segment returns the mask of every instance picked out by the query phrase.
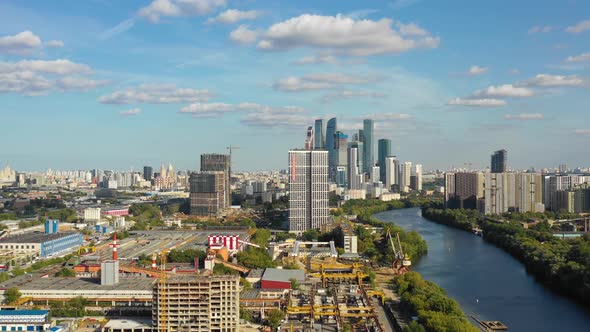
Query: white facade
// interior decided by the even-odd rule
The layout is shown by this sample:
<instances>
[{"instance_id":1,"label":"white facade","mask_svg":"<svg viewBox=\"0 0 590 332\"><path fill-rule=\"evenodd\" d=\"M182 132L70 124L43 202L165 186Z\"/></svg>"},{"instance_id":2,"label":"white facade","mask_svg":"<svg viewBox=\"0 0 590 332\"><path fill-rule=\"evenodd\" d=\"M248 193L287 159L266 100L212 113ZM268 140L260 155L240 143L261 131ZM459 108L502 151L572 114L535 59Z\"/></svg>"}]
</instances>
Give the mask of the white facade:
<instances>
[{"instance_id":1,"label":"white facade","mask_svg":"<svg viewBox=\"0 0 590 332\"><path fill-rule=\"evenodd\" d=\"M385 201L397 200L401 199L401 195L398 193L382 193L380 197L379 196L380 200Z\"/></svg>"},{"instance_id":2,"label":"white facade","mask_svg":"<svg viewBox=\"0 0 590 332\"><path fill-rule=\"evenodd\" d=\"M289 155L289 224L290 232L301 233L311 228L318 229L323 225L328 224L331 220L328 207L329 202L328 151L324 150L290 150Z\"/></svg>"},{"instance_id":3,"label":"white facade","mask_svg":"<svg viewBox=\"0 0 590 332\"><path fill-rule=\"evenodd\" d=\"M421 191L422 189L422 165L420 164L416 164L414 170L414 174L416 178L416 190Z\"/></svg>"},{"instance_id":4,"label":"white facade","mask_svg":"<svg viewBox=\"0 0 590 332\"><path fill-rule=\"evenodd\" d=\"M343 238L343 243L344 251L345 253L354 254L358 253L357 244L357 236L355 235L344 235Z\"/></svg>"},{"instance_id":5,"label":"white facade","mask_svg":"<svg viewBox=\"0 0 590 332\"><path fill-rule=\"evenodd\" d=\"M530 173L485 173L484 192L484 203L483 212L486 214L500 214L511 211L520 212L544 212L544 206L542 199L542 178L540 174Z\"/></svg>"},{"instance_id":6,"label":"white facade","mask_svg":"<svg viewBox=\"0 0 590 332\"><path fill-rule=\"evenodd\" d=\"M84 211L84 217L85 221L100 221L101 217L101 208L86 208Z\"/></svg>"},{"instance_id":7,"label":"white facade","mask_svg":"<svg viewBox=\"0 0 590 332\"><path fill-rule=\"evenodd\" d=\"M399 176L399 181L400 191L403 192L409 192L410 188L411 173L412 167L412 163L410 162L405 162L401 164L400 163Z\"/></svg>"},{"instance_id":8,"label":"white facade","mask_svg":"<svg viewBox=\"0 0 590 332\"><path fill-rule=\"evenodd\" d=\"M398 162L395 156L389 156L385 158L386 175L386 179L385 187L389 190L391 190L392 186L399 184L398 173Z\"/></svg>"}]
</instances>

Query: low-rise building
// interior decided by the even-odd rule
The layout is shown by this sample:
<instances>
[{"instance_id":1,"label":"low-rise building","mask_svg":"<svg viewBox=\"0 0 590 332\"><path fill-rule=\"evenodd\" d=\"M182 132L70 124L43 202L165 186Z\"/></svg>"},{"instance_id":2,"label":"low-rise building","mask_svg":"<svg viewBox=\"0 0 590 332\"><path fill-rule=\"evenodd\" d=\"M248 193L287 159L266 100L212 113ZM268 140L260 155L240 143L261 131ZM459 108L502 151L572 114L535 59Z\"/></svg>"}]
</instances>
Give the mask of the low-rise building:
<instances>
[{"instance_id":1,"label":"low-rise building","mask_svg":"<svg viewBox=\"0 0 590 332\"><path fill-rule=\"evenodd\" d=\"M0 239L0 250L9 250L13 251L17 254L24 254L36 257L46 257L65 252L83 243L83 238L82 234L75 232L70 232L46 234L38 232L33 232L15 236L11 236Z\"/></svg>"},{"instance_id":2,"label":"low-rise building","mask_svg":"<svg viewBox=\"0 0 590 332\"><path fill-rule=\"evenodd\" d=\"M45 331L50 328L49 311L47 310L0 310L0 331Z\"/></svg>"},{"instance_id":3,"label":"low-rise building","mask_svg":"<svg viewBox=\"0 0 590 332\"><path fill-rule=\"evenodd\" d=\"M303 270L289 270L283 269L267 268L265 271L261 280L261 289L291 289L291 279L294 279L298 282L305 282L305 274Z\"/></svg>"}]
</instances>

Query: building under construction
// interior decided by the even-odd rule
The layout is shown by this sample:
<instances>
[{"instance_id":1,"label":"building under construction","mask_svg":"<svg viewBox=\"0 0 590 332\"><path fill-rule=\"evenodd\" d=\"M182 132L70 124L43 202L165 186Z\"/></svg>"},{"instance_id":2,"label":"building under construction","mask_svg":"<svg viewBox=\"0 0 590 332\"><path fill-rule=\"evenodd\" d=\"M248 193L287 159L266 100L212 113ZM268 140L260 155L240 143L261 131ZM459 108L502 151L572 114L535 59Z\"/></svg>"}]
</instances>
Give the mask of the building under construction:
<instances>
[{"instance_id":1,"label":"building under construction","mask_svg":"<svg viewBox=\"0 0 590 332\"><path fill-rule=\"evenodd\" d=\"M187 275L185 276L170 276L154 284L152 308L152 322L157 331L234 332L239 332L239 277L226 275L217 276Z\"/></svg>"}]
</instances>

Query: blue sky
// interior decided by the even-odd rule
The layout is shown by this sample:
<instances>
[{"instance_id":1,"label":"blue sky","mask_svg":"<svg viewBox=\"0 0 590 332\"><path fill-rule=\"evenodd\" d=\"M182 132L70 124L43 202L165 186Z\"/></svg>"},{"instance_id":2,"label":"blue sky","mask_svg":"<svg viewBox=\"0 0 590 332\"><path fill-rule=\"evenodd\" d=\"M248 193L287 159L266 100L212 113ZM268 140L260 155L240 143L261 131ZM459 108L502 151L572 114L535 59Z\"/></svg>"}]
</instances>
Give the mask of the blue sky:
<instances>
[{"instance_id":1,"label":"blue sky","mask_svg":"<svg viewBox=\"0 0 590 332\"><path fill-rule=\"evenodd\" d=\"M363 117L375 118L378 138L391 138L394 152L402 159L424 164L424 169L446 168L472 163L478 168L488 165L490 152L502 148L509 150L509 164L515 168L589 165L590 123L590 2L578 0L494 1L449 0L333 1L178 0L9 1L0 2L0 164L7 162L21 170L104 168L111 169L138 169L145 164L157 166L161 161L172 162L176 169L196 169L201 152L223 152L229 144L244 147L234 155L237 170L285 169L288 149L303 146L306 128L316 118L338 117L340 129L348 133L360 127Z\"/></svg>"}]
</instances>

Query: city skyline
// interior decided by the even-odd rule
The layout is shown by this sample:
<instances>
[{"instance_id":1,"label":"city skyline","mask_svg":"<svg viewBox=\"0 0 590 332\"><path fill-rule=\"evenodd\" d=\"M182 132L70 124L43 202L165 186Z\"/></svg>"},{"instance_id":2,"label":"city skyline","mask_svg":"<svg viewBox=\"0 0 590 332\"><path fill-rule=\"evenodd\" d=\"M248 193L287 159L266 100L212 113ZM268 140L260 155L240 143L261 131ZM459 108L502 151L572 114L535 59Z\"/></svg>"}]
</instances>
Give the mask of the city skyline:
<instances>
[{"instance_id":1,"label":"city skyline","mask_svg":"<svg viewBox=\"0 0 590 332\"><path fill-rule=\"evenodd\" d=\"M510 168L587 166L583 151L590 141L590 122L585 115L589 101L590 22L588 2L524 1L506 11L500 3L474 4L468 1L453 1L451 5L429 1L341 1L337 4L307 1L294 3L215 1L167 1L173 10L164 11L150 0L122 3L108 0L76 3L3 1L0 5L0 91L3 128L0 166L7 163L19 171L58 169L141 169L145 164L157 168L162 160L171 161L177 169L198 170L198 155L210 152L227 153L226 147L235 143L245 148L233 155L235 170L285 169L285 150L301 147L306 128L319 119L338 118L338 129L348 135L362 128L362 119L375 120L374 147L379 139L391 139L391 153L424 165L425 169L448 169L469 163L480 170L488 166L490 152L503 148L510 152ZM315 38L316 31L329 38ZM503 16L501 27L494 17Z\"/></svg>"}]
</instances>

